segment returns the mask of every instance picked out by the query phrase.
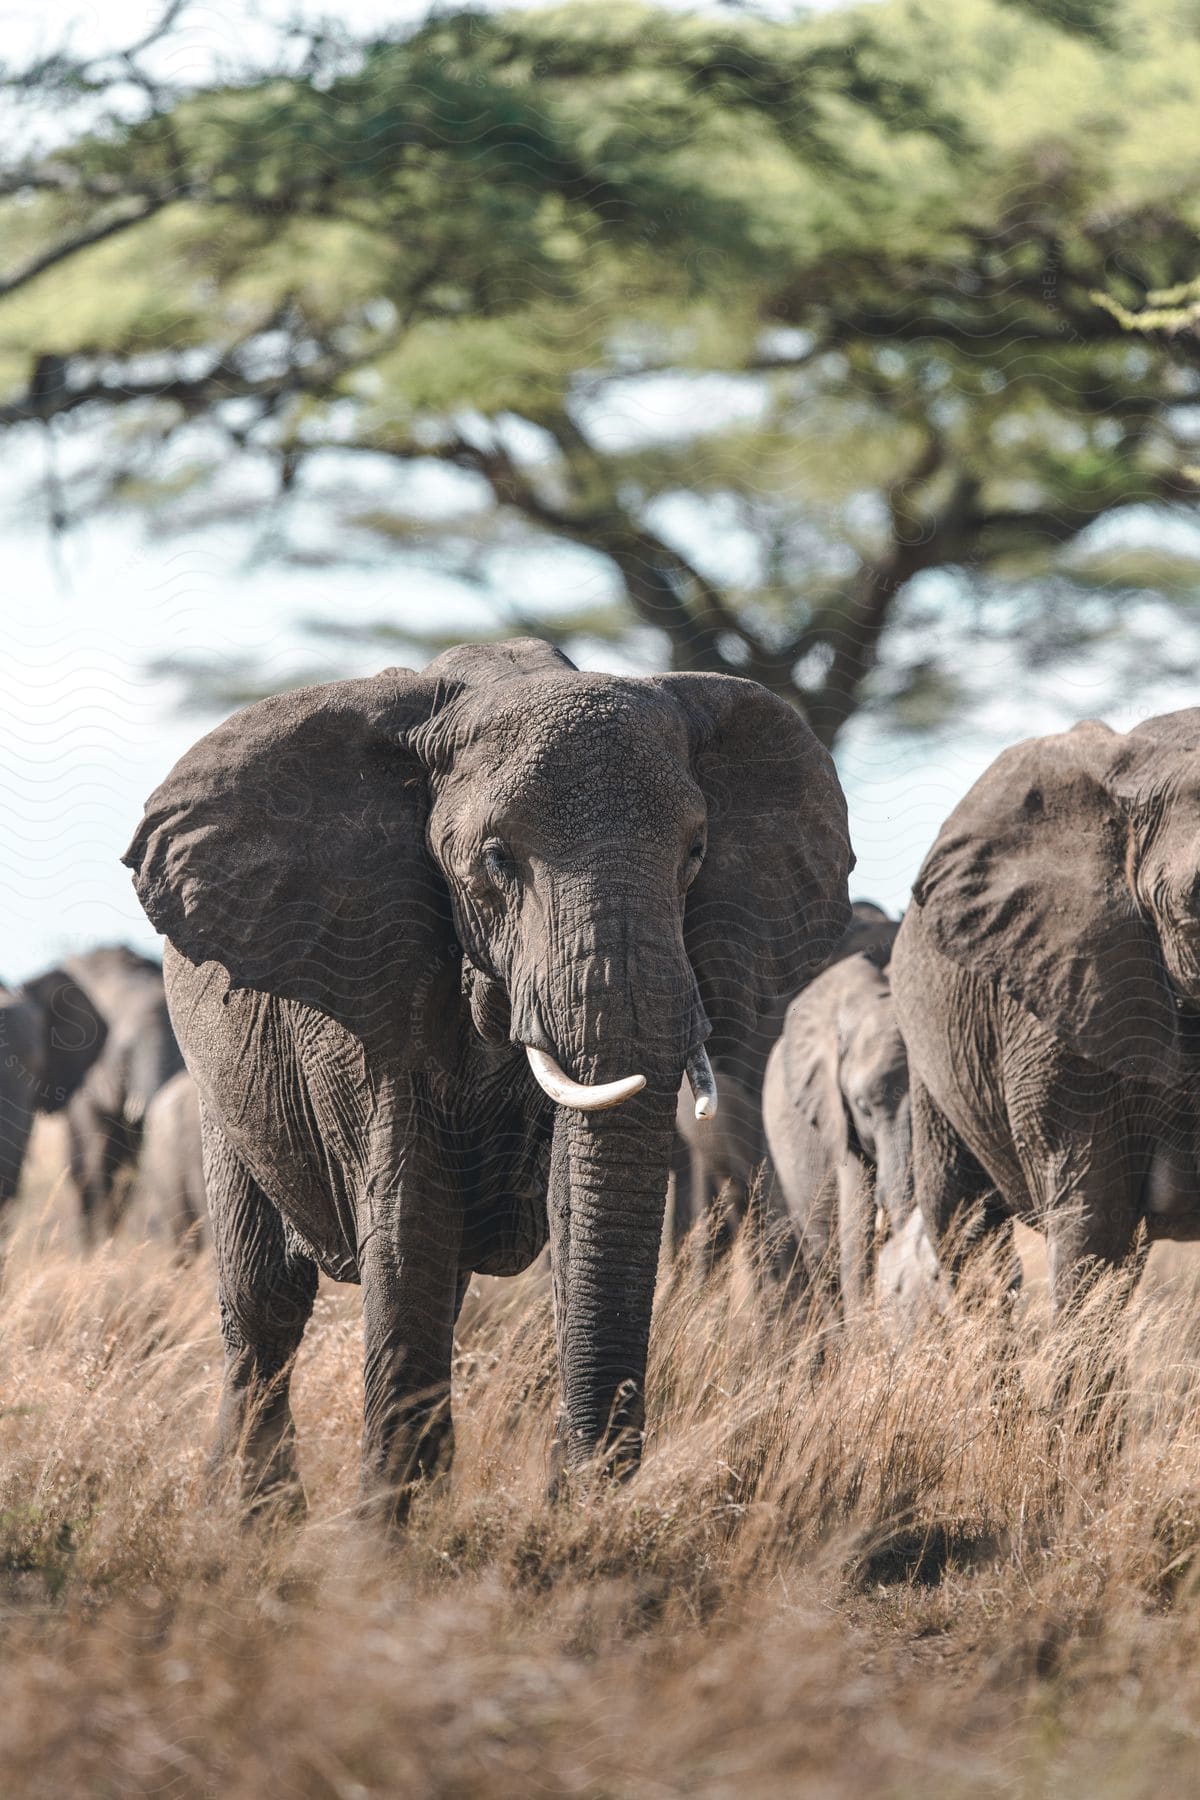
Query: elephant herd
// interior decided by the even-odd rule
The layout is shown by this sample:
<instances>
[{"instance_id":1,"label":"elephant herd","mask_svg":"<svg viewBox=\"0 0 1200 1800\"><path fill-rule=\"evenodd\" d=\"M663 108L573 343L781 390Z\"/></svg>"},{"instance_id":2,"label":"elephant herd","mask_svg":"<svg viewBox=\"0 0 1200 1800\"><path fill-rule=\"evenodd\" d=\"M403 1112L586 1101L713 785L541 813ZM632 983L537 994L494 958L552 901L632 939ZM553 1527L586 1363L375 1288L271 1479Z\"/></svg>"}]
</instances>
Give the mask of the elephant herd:
<instances>
[{"instance_id":1,"label":"elephant herd","mask_svg":"<svg viewBox=\"0 0 1200 1800\"><path fill-rule=\"evenodd\" d=\"M205 1225L198 1100L168 1015L160 965L121 946L106 946L73 957L14 989L0 988L0 1206L16 1193L35 1115L61 1113L65 1120L68 1170L78 1202L83 1235L89 1243L111 1232L127 1206L136 1205L150 1228L183 1246L194 1245Z\"/></svg>"},{"instance_id":2,"label":"elephant herd","mask_svg":"<svg viewBox=\"0 0 1200 1800\"><path fill-rule=\"evenodd\" d=\"M991 1237L1010 1251L1017 1219L1046 1232L1055 1312L1071 1305L1096 1269L1134 1262L1149 1239L1200 1237L1196 1080L1200 1070L1200 708L1153 719L1123 735L1093 722L1006 751L947 819L922 865L902 923L850 901L846 805L830 758L795 711L753 682L703 673L637 678L584 673L540 641L448 650L420 674L401 669L276 696L241 711L189 750L152 795L125 858L146 914L167 941L159 973L127 952L95 952L6 997L5 1041L26 1085L7 1117L0 1193L11 1190L26 1110L66 1108L74 1176L93 1229L108 1218L115 1174L134 1154L176 1231L193 1230L206 1188L226 1358L215 1465L237 1469L248 1505L302 1501L287 1383L323 1272L362 1284L364 1345L363 1503L392 1522L451 1453L450 1366L455 1323L473 1273L517 1274L548 1248L560 1393L552 1485L637 1466L643 1435L646 1354L670 1177L676 1250L689 1232L711 1261L748 1215L769 1224L777 1274L809 1297L826 1295L850 1322L873 1293L951 1292L970 1246Z\"/></svg>"}]
</instances>

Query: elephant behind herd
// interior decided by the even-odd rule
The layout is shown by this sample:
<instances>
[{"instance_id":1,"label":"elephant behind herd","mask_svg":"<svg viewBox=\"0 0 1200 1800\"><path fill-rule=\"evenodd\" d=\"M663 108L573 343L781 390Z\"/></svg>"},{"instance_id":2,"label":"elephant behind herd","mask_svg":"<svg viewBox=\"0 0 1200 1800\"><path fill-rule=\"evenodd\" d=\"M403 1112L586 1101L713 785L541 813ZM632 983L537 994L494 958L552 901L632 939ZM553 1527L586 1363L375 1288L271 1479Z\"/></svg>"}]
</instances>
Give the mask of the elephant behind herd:
<instances>
[{"instance_id":1,"label":"elephant behind herd","mask_svg":"<svg viewBox=\"0 0 1200 1800\"><path fill-rule=\"evenodd\" d=\"M560 1390L555 1467L634 1468L640 1454L646 1348L669 1174L675 1251L693 1226L709 1263L755 1206L773 1234L776 1273L852 1318L873 1295L946 1297L971 1243L1030 1223L1047 1233L1055 1312L1070 1304L1096 1268L1128 1263L1152 1237L1200 1238L1196 1086L1200 1071L1200 709L1164 716L1123 735L1092 722L1006 751L951 814L922 865L902 924L847 896L852 857L833 764L796 714L753 683L703 675L638 680L583 674L542 643L448 651L419 676L399 670L261 701L199 741L153 795L126 859L149 918L167 936L165 975L128 951L95 951L1 997L0 1200L12 1193L33 1112L64 1110L85 1224L111 1226L125 1172L140 1152L141 1187L174 1237L196 1237L207 1187L227 1357L217 1445L252 1501L300 1498L287 1383L321 1272L362 1283L365 1336L363 1491L391 1519L450 1451L449 1362L454 1323L471 1273L515 1274L549 1246Z\"/></svg>"},{"instance_id":2,"label":"elephant behind herd","mask_svg":"<svg viewBox=\"0 0 1200 1800\"><path fill-rule=\"evenodd\" d=\"M62 1114L66 1129L67 1163L85 1241L94 1242L112 1232L133 1198L153 1229L179 1243L194 1242L202 1230L203 1192L197 1101L168 1014L160 964L120 946L106 946L72 957L15 989L0 989L0 1205L16 1193L34 1120L38 1114Z\"/></svg>"}]
</instances>

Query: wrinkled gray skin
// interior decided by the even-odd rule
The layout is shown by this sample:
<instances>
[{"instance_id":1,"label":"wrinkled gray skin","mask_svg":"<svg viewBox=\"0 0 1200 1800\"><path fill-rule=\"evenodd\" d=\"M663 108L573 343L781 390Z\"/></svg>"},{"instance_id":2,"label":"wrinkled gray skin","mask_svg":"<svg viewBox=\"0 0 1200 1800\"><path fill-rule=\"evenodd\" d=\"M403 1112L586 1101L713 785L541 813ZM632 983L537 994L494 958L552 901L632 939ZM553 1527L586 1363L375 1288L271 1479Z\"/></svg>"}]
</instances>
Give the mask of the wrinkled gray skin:
<instances>
[{"instance_id":1,"label":"wrinkled gray skin","mask_svg":"<svg viewBox=\"0 0 1200 1800\"><path fill-rule=\"evenodd\" d=\"M207 1225L199 1096L190 1075L183 1069L157 1091L147 1108L138 1170L136 1196L151 1230L185 1249L195 1248L204 1238Z\"/></svg>"},{"instance_id":2,"label":"wrinkled gray skin","mask_svg":"<svg viewBox=\"0 0 1200 1800\"><path fill-rule=\"evenodd\" d=\"M559 1462L631 1467L640 1453L645 1362L678 1088L686 1057L708 1034L715 1053L733 1054L772 1005L822 962L848 921L846 813L830 760L795 713L753 683L708 675L639 680L581 674L548 646L529 641L448 651L419 676L403 669L260 702L200 741L158 789L127 857L149 916L170 941L164 964L172 1016L201 1096L205 1165L227 1359L217 1455L247 1449L242 1472L250 1493L297 1489L286 1377L313 1304L319 1270L362 1282L365 1338L363 1489L387 1517L402 1517L415 1479L442 1466L450 1450L449 1379L454 1323L472 1271L515 1274L549 1241L561 1399ZM602 1113L552 1105L532 1079L524 1045L545 1051L584 1084L643 1074L645 1091Z\"/></svg>"},{"instance_id":3,"label":"wrinkled gray skin","mask_svg":"<svg viewBox=\"0 0 1200 1800\"><path fill-rule=\"evenodd\" d=\"M79 1197L84 1236L92 1242L116 1227L121 1179L137 1161L146 1112L157 1091L183 1068L183 1061L168 1014L161 965L122 946L106 946L66 959L64 966L108 1025L103 1048L66 1108L70 1173Z\"/></svg>"},{"instance_id":4,"label":"wrinkled gray skin","mask_svg":"<svg viewBox=\"0 0 1200 1800\"><path fill-rule=\"evenodd\" d=\"M37 1113L56 1113L66 1106L104 1047L108 1027L91 1002L66 970L54 967L13 990L0 985L0 1205L16 1195L31 1128Z\"/></svg>"},{"instance_id":5,"label":"wrinkled gray skin","mask_svg":"<svg viewBox=\"0 0 1200 1800\"><path fill-rule=\"evenodd\" d=\"M768 1146L763 1124L763 1085L768 1057L783 1028L784 1003L774 1008L753 1042L741 1047L736 1060L714 1061L719 1097L718 1115L711 1121L697 1120L686 1085L680 1092L672 1170L671 1250L676 1256L698 1220L707 1221L699 1248L701 1267L706 1270L729 1250L747 1213L754 1177L761 1171L759 1192L768 1260L775 1273L783 1278L794 1263L799 1248L767 1163ZM850 923L832 953L832 962L857 954L868 954L885 965L899 924L871 901L859 900L852 903Z\"/></svg>"},{"instance_id":6,"label":"wrinkled gray skin","mask_svg":"<svg viewBox=\"0 0 1200 1800\"><path fill-rule=\"evenodd\" d=\"M1017 1218L1047 1233L1053 1311L1069 1309L1097 1269L1125 1264L1135 1274L1141 1220L1150 1238L1200 1238L1200 1192L1196 1139L1200 1038L1200 709L1153 718L1125 735L1093 722L1009 749L980 779L945 824L919 874L893 956L892 983L911 1068L916 1195L943 1268L954 1275L971 1243Z\"/></svg>"},{"instance_id":7,"label":"wrinkled gray skin","mask_svg":"<svg viewBox=\"0 0 1200 1800\"><path fill-rule=\"evenodd\" d=\"M896 1023L887 974L865 955L854 953L821 974L788 1007L782 1036L771 1052L764 1085L763 1117L772 1162L812 1281L828 1285L850 1317L870 1299L874 1282L877 1211L889 1239L900 1239L914 1208L908 1075L904 1044ZM904 1284L903 1272L893 1268L889 1280Z\"/></svg>"}]
</instances>

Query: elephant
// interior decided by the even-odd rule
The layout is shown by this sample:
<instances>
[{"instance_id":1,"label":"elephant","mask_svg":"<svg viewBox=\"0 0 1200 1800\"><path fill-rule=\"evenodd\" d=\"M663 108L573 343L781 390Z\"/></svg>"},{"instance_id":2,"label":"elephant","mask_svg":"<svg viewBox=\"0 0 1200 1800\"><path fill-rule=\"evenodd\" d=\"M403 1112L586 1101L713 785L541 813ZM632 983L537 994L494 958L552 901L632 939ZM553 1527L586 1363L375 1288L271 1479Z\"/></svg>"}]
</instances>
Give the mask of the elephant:
<instances>
[{"instance_id":1,"label":"elephant","mask_svg":"<svg viewBox=\"0 0 1200 1800\"><path fill-rule=\"evenodd\" d=\"M700 1253L705 1270L732 1246L738 1227L748 1212L753 1181L760 1169L762 1225L770 1240L765 1259L784 1280L800 1250L775 1188L763 1126L763 1085L769 1056L782 1031L788 995L766 1017L754 1043L740 1047L737 1070L714 1060L720 1111L716 1122L697 1121L685 1090L681 1088L672 1171L671 1251L676 1256L699 1218L709 1221ZM850 922L832 953L832 963L859 953L886 961L899 924L872 901L853 901Z\"/></svg>"},{"instance_id":2,"label":"elephant","mask_svg":"<svg viewBox=\"0 0 1200 1800\"><path fill-rule=\"evenodd\" d=\"M215 1461L239 1464L248 1503L303 1505L286 1379L313 1304L319 1271L362 1284L364 1329L363 1506L398 1524L421 1480L446 1468L452 1450L449 1381L454 1324L472 1272L516 1274L549 1242L561 1414L552 1458L558 1484L635 1468L643 1442L645 1369L678 1089L686 1069L701 1115L711 1115L716 1096L707 1051L732 1056L773 1006L822 963L847 923L850 852L844 799L829 754L788 704L747 679L700 673L638 678L582 673L556 649L535 639L449 649L418 674L403 668L272 697L237 714L191 748L152 796L125 859L148 917L167 939L164 967L171 1014L200 1094L205 1169L226 1359Z\"/></svg>"},{"instance_id":3,"label":"elephant","mask_svg":"<svg viewBox=\"0 0 1200 1800\"><path fill-rule=\"evenodd\" d=\"M789 1004L781 1036L768 1059L763 1098L763 1121L775 1175L793 1224L810 1281L827 1286L847 1318L856 1315L869 1300L874 1280L877 1213L891 1245L886 1286L905 1295L921 1285L922 1245L907 1230L914 1208L908 1071L904 1043L896 1022L887 971L861 951L833 963Z\"/></svg>"},{"instance_id":4,"label":"elephant","mask_svg":"<svg viewBox=\"0 0 1200 1800\"><path fill-rule=\"evenodd\" d=\"M888 914L885 909L871 901L859 899L852 903L851 920L830 961L834 962L856 955L866 955L879 969L885 969L888 965L900 922Z\"/></svg>"},{"instance_id":5,"label":"elephant","mask_svg":"<svg viewBox=\"0 0 1200 1800\"><path fill-rule=\"evenodd\" d=\"M92 1240L111 1231L117 1222L120 1178L132 1170L138 1156L146 1112L156 1092L184 1066L167 1010L161 964L120 945L100 947L65 960L64 967L108 1024L107 1037L102 1050L66 1107L70 1175L79 1197L85 1239Z\"/></svg>"},{"instance_id":6,"label":"elephant","mask_svg":"<svg viewBox=\"0 0 1200 1800\"><path fill-rule=\"evenodd\" d=\"M190 1074L184 1068L158 1089L147 1108L135 1191L148 1227L184 1249L194 1248L204 1235L207 1220L199 1098Z\"/></svg>"},{"instance_id":7,"label":"elephant","mask_svg":"<svg viewBox=\"0 0 1200 1800\"><path fill-rule=\"evenodd\" d=\"M37 1113L58 1113L68 1104L105 1046L108 1025L68 970L55 966L14 989L0 985L0 1205L12 1199L18 1188L30 1131Z\"/></svg>"},{"instance_id":8,"label":"elephant","mask_svg":"<svg viewBox=\"0 0 1200 1800\"><path fill-rule=\"evenodd\" d=\"M891 983L910 1064L915 1190L940 1265L955 1278L972 1242L1019 1219L1046 1232L1053 1317L1072 1310L1098 1270L1121 1267L1134 1278L1146 1241L1200 1237L1200 1195L1196 1138L1200 1036L1200 708L1150 718L1125 734L1091 720L1003 751L950 815L921 866L893 954Z\"/></svg>"}]
</instances>

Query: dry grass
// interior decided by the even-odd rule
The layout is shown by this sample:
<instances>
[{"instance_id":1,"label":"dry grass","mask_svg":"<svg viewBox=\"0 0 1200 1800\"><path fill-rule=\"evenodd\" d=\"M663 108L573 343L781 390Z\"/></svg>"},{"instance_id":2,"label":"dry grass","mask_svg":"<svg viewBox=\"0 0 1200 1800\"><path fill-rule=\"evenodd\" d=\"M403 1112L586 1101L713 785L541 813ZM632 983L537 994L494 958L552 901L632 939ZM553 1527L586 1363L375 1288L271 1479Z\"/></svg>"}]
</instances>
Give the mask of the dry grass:
<instances>
[{"instance_id":1,"label":"dry grass","mask_svg":"<svg viewBox=\"0 0 1200 1800\"><path fill-rule=\"evenodd\" d=\"M1099 1294L1077 1328L1075 1385L1059 1407L1064 1346L1046 1342L1043 1299L1033 1284L1012 1359L991 1310L925 1323L900 1345L876 1325L843 1344L766 1317L739 1265L703 1293L669 1282L660 1300L651 1383L655 1433L643 1471L630 1486L551 1509L542 1497L553 1384L544 1280L485 1284L464 1321L456 1379L460 1455L450 1488L421 1501L405 1542L386 1555L353 1522L360 1348L354 1292L324 1290L297 1369L296 1406L312 1515L300 1531L250 1534L206 1494L202 1464L220 1366L208 1263L177 1271L158 1247L123 1242L82 1261L53 1189L53 1149L16 1220L0 1298L0 1790L14 1796L645 1796L1125 1796L1195 1792L1200 1755L1200 1401L1198 1284L1187 1257L1159 1260L1124 1318Z\"/></svg>"}]
</instances>

